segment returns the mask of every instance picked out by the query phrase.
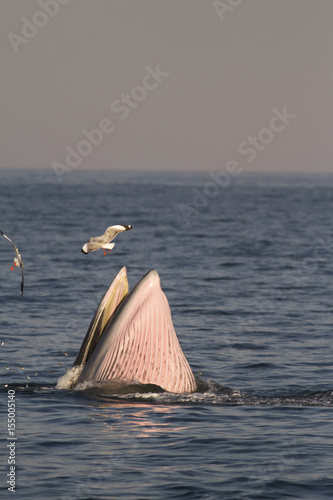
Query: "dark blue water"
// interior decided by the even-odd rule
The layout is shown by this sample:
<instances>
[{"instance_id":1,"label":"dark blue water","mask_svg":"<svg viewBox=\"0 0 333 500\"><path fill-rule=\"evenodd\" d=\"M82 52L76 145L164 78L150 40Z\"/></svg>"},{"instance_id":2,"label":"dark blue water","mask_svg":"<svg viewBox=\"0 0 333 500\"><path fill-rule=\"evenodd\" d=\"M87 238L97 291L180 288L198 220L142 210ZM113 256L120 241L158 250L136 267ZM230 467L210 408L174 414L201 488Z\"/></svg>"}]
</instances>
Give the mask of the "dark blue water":
<instances>
[{"instance_id":1,"label":"dark blue water","mask_svg":"<svg viewBox=\"0 0 333 500\"><path fill-rule=\"evenodd\" d=\"M229 186L208 189L209 175L72 172L60 184L52 172L1 172L0 229L13 238L22 253L26 279L24 295L20 297L20 271L9 271L14 255L8 241L0 238L1 410L1 498L13 498L7 487L7 390L16 390L16 498L73 500L104 499L142 500L187 499L224 500L259 499L332 499L333 441L332 411L333 403L332 335L333 267L333 176L288 176L240 175L230 180ZM200 390L191 396L162 393L114 395L101 392L57 390L57 379L72 365L95 310L112 279L123 265L127 266L130 288L152 267L158 270L163 288L169 300L178 337L194 372L201 381ZM88 237L102 234L107 226L132 223L134 229L117 237L114 251L105 257L101 251L84 256L79 250Z\"/></svg>"}]
</instances>

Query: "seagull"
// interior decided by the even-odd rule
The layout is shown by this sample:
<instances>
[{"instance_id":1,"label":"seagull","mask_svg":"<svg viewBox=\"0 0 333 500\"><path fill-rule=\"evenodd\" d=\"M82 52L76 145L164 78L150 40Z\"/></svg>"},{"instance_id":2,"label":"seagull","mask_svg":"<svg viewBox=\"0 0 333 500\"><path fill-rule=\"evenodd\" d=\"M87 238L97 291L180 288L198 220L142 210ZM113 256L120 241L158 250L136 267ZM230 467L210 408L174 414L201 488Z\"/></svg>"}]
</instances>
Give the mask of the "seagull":
<instances>
[{"instance_id":1,"label":"seagull","mask_svg":"<svg viewBox=\"0 0 333 500\"><path fill-rule=\"evenodd\" d=\"M10 242L16 254L16 257L14 257L14 266L11 267L11 270L14 270L15 267L21 267L22 274L21 285L21 295L23 295L24 281L24 273L23 268L25 267L22 260L21 255L18 250L18 249L11 239L7 236L1 231L0 232L3 236L5 238Z\"/></svg>"},{"instance_id":2,"label":"seagull","mask_svg":"<svg viewBox=\"0 0 333 500\"><path fill-rule=\"evenodd\" d=\"M106 255L106 249L110 251L115 245L115 243L110 243L117 235L118 233L132 229L132 225L115 225L107 228L104 234L98 237L90 238L86 244L82 247L81 251L86 254L97 250L103 247L104 255Z\"/></svg>"}]
</instances>

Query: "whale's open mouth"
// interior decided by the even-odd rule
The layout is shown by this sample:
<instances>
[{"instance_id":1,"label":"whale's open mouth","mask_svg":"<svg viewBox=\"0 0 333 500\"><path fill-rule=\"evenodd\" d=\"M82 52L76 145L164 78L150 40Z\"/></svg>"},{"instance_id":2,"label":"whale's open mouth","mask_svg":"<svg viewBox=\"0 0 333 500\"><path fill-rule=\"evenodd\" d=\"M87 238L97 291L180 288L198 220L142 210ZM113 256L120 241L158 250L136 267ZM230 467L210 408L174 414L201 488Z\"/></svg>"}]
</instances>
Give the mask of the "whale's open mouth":
<instances>
[{"instance_id":1,"label":"whale's open mouth","mask_svg":"<svg viewBox=\"0 0 333 500\"><path fill-rule=\"evenodd\" d=\"M145 275L129 294L126 268L122 267L103 298L95 314L73 366L80 366L82 370L75 383L76 385L85 382L103 382L113 380L128 383L153 384L167 391L175 393L183 393L196 391L197 386L193 373L179 343L172 321L170 308L166 297L161 288L159 275L156 270L152 270Z\"/></svg>"}]
</instances>

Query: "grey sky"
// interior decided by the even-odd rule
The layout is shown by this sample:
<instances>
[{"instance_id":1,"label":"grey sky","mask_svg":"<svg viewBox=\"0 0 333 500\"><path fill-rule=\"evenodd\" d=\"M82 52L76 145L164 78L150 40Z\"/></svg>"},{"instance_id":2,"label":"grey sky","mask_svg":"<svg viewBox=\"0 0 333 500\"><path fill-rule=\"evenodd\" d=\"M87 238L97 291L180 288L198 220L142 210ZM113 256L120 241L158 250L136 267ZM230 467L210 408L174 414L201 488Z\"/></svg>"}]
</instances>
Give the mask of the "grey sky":
<instances>
[{"instance_id":1,"label":"grey sky","mask_svg":"<svg viewBox=\"0 0 333 500\"><path fill-rule=\"evenodd\" d=\"M224 169L229 161L235 160L247 171L333 172L332 118L333 114L333 0L224 0L217 9L210 0L0 0L1 60L1 167L29 167L51 169L54 161L67 167L65 156L81 142L81 155L66 159L78 164L76 169L183 170L207 171ZM106 131L94 135L95 145L82 132L100 127ZM284 120L272 119L285 108L287 114L297 116ZM248 136L259 137L263 139L250 146ZM28 28L24 19L43 26ZM164 76L151 76L158 71Z\"/></svg>"}]
</instances>

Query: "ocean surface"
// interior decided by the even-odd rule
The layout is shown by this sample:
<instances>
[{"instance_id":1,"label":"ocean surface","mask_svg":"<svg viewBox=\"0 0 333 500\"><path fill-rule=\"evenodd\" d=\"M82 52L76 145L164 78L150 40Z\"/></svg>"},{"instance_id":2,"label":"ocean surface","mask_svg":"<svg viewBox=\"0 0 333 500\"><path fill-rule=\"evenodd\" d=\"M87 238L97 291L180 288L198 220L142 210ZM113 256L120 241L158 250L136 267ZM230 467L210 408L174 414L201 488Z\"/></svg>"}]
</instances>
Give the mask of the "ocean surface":
<instances>
[{"instance_id":1,"label":"ocean surface","mask_svg":"<svg viewBox=\"0 0 333 500\"><path fill-rule=\"evenodd\" d=\"M53 171L0 171L0 229L12 239L20 250L25 267L25 293L20 297L20 269L10 270L15 252L0 234L0 360L1 498L40 500L85 500L92 499L155 500L177 499L222 500L317 500L333 498L333 176L241 174L217 183L207 174L71 172L59 182ZM175 328L184 352L199 382L199 392L179 395L164 393L111 394L96 390L57 390L56 381L71 367L100 300L120 268L126 265L131 289L149 269L157 269L172 312ZM100 251L85 255L79 251L89 237L100 235L112 224L133 224L133 230L118 236L114 250L106 256ZM9 455L7 421L8 391L15 392L16 428L15 453L15 493L8 491Z\"/></svg>"}]
</instances>

